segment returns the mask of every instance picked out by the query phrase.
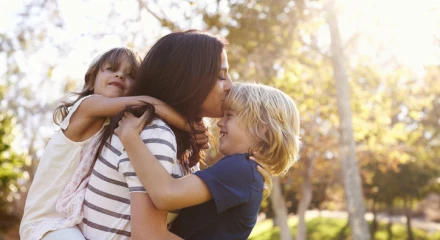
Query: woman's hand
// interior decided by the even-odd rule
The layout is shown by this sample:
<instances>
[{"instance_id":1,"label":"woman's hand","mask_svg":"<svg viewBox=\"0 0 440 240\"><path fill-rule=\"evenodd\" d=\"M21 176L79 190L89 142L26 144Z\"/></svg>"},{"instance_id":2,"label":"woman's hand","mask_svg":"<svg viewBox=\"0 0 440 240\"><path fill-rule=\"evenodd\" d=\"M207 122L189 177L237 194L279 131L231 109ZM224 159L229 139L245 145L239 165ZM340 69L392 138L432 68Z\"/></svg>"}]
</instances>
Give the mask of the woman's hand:
<instances>
[{"instance_id":1,"label":"woman's hand","mask_svg":"<svg viewBox=\"0 0 440 240\"><path fill-rule=\"evenodd\" d=\"M131 113L127 111L118 123L118 127L115 130L115 134L119 137L121 141L124 141L124 139L135 134L135 135L139 135L142 131L145 125L149 113L146 111L142 116L138 118Z\"/></svg>"}]
</instances>

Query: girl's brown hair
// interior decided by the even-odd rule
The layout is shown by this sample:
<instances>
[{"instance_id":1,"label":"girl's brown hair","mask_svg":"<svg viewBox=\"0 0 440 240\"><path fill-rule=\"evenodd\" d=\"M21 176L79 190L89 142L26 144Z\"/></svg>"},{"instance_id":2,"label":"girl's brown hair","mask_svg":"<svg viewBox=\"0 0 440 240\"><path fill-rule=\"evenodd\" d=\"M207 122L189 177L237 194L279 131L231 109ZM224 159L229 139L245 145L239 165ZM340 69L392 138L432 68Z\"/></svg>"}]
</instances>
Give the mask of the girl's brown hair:
<instances>
[{"instance_id":1,"label":"girl's brown hair","mask_svg":"<svg viewBox=\"0 0 440 240\"><path fill-rule=\"evenodd\" d=\"M93 94L93 90L91 90L94 85L96 77L99 71L103 68L106 63L110 64L113 69L118 69L120 63L127 57L132 67L132 72L129 74L134 77L136 75L139 68L142 60L138 53L133 50L129 48L121 47L123 48L115 48L111 49L94 59L90 65L85 75L85 81L84 86L81 92L71 93L73 95L77 95L77 98L73 101L63 101L62 104L57 107L54 113L53 118L55 124L60 125L69 112L69 108L75 104L78 100L86 96Z\"/></svg>"}]
</instances>

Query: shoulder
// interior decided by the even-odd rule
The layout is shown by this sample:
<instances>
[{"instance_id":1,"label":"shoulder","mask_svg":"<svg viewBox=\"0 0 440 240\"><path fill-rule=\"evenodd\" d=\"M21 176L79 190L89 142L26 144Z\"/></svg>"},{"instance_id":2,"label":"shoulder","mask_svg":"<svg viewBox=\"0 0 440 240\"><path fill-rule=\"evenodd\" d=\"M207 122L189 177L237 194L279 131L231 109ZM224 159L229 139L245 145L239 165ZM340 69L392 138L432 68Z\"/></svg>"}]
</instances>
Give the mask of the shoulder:
<instances>
[{"instance_id":1,"label":"shoulder","mask_svg":"<svg viewBox=\"0 0 440 240\"><path fill-rule=\"evenodd\" d=\"M214 165L196 173L197 175L201 174L224 175L233 178L250 179L254 179L254 174L257 164L253 161L248 159L245 154L235 154L226 156L220 160Z\"/></svg>"},{"instance_id":2,"label":"shoulder","mask_svg":"<svg viewBox=\"0 0 440 240\"><path fill-rule=\"evenodd\" d=\"M158 118L157 118L152 121L152 122L145 126L143 130L140 135L141 135L142 139L149 138L154 138L165 139L172 142L175 146L175 135L171 128L162 120Z\"/></svg>"},{"instance_id":3,"label":"shoulder","mask_svg":"<svg viewBox=\"0 0 440 240\"><path fill-rule=\"evenodd\" d=\"M252 168L255 162L248 159L248 156L245 154L232 154L234 155L230 155L226 156L220 160L214 165L212 167L218 166L217 167L221 166L230 168L235 167L233 168L248 169Z\"/></svg>"}]
</instances>

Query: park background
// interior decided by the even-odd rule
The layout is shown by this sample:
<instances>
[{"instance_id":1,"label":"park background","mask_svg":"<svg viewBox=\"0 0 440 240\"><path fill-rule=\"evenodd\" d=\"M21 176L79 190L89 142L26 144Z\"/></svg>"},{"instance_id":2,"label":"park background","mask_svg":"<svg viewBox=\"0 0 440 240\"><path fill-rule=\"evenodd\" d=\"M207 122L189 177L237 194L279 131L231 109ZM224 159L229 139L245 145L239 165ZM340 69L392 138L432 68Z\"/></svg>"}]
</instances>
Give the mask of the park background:
<instances>
[{"instance_id":1,"label":"park background","mask_svg":"<svg viewBox=\"0 0 440 240\"><path fill-rule=\"evenodd\" d=\"M440 239L440 2L436 0L355 0L210 0L206 1L170 0L0 0L0 239L18 239L18 226L23 210L26 194L46 143L57 129L52 120L52 114L58 101L69 91L77 91L82 87L84 74L90 62L99 54L113 47L129 46L144 55L159 38L173 31L197 28L220 34L229 40L228 53L231 78L235 81L255 81L277 87L291 96L297 102L301 115L301 136L303 144L298 162L284 177L273 179L274 188L271 196L262 204L260 220L249 239ZM208 154L207 164L212 164L221 157L213 147Z\"/></svg>"}]
</instances>

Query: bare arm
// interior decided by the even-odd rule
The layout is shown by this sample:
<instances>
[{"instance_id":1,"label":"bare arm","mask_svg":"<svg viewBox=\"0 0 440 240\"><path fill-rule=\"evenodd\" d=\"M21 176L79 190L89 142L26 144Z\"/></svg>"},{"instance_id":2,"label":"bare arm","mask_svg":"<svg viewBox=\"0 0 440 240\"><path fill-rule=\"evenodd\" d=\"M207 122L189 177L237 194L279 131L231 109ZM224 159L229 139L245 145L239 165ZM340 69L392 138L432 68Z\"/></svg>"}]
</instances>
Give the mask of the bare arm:
<instances>
[{"instance_id":1,"label":"bare arm","mask_svg":"<svg viewBox=\"0 0 440 240\"><path fill-rule=\"evenodd\" d=\"M146 239L156 239L177 240L181 238L167 230L166 220L168 212L159 210L155 207L153 203L149 197L146 193L135 192L130 194L131 220L131 235L133 240Z\"/></svg>"},{"instance_id":2,"label":"bare arm","mask_svg":"<svg viewBox=\"0 0 440 240\"><path fill-rule=\"evenodd\" d=\"M92 96L84 100L84 101L80 106L78 110L82 113L83 117L88 118L110 117L114 116L124 109L128 105L133 105L140 104L143 100L143 102L147 102L155 106L157 114L166 121L172 125L180 129L185 131L190 132L191 130L189 126L186 122L183 116L176 112L174 109L164 102L155 98L147 96L130 96L126 97L110 98L102 96Z\"/></svg>"},{"instance_id":3,"label":"bare arm","mask_svg":"<svg viewBox=\"0 0 440 240\"><path fill-rule=\"evenodd\" d=\"M145 145L139 135L139 126L145 126L139 122L142 121L143 117L138 119L130 114L127 115L131 116L120 121L119 126L115 131L118 135L125 148L134 169L143 186L147 189L152 201L157 208L163 210L172 210L204 203L212 199L211 192L203 181L198 177L194 175L190 175L179 179L173 179L162 166L151 152Z\"/></svg>"}]
</instances>

